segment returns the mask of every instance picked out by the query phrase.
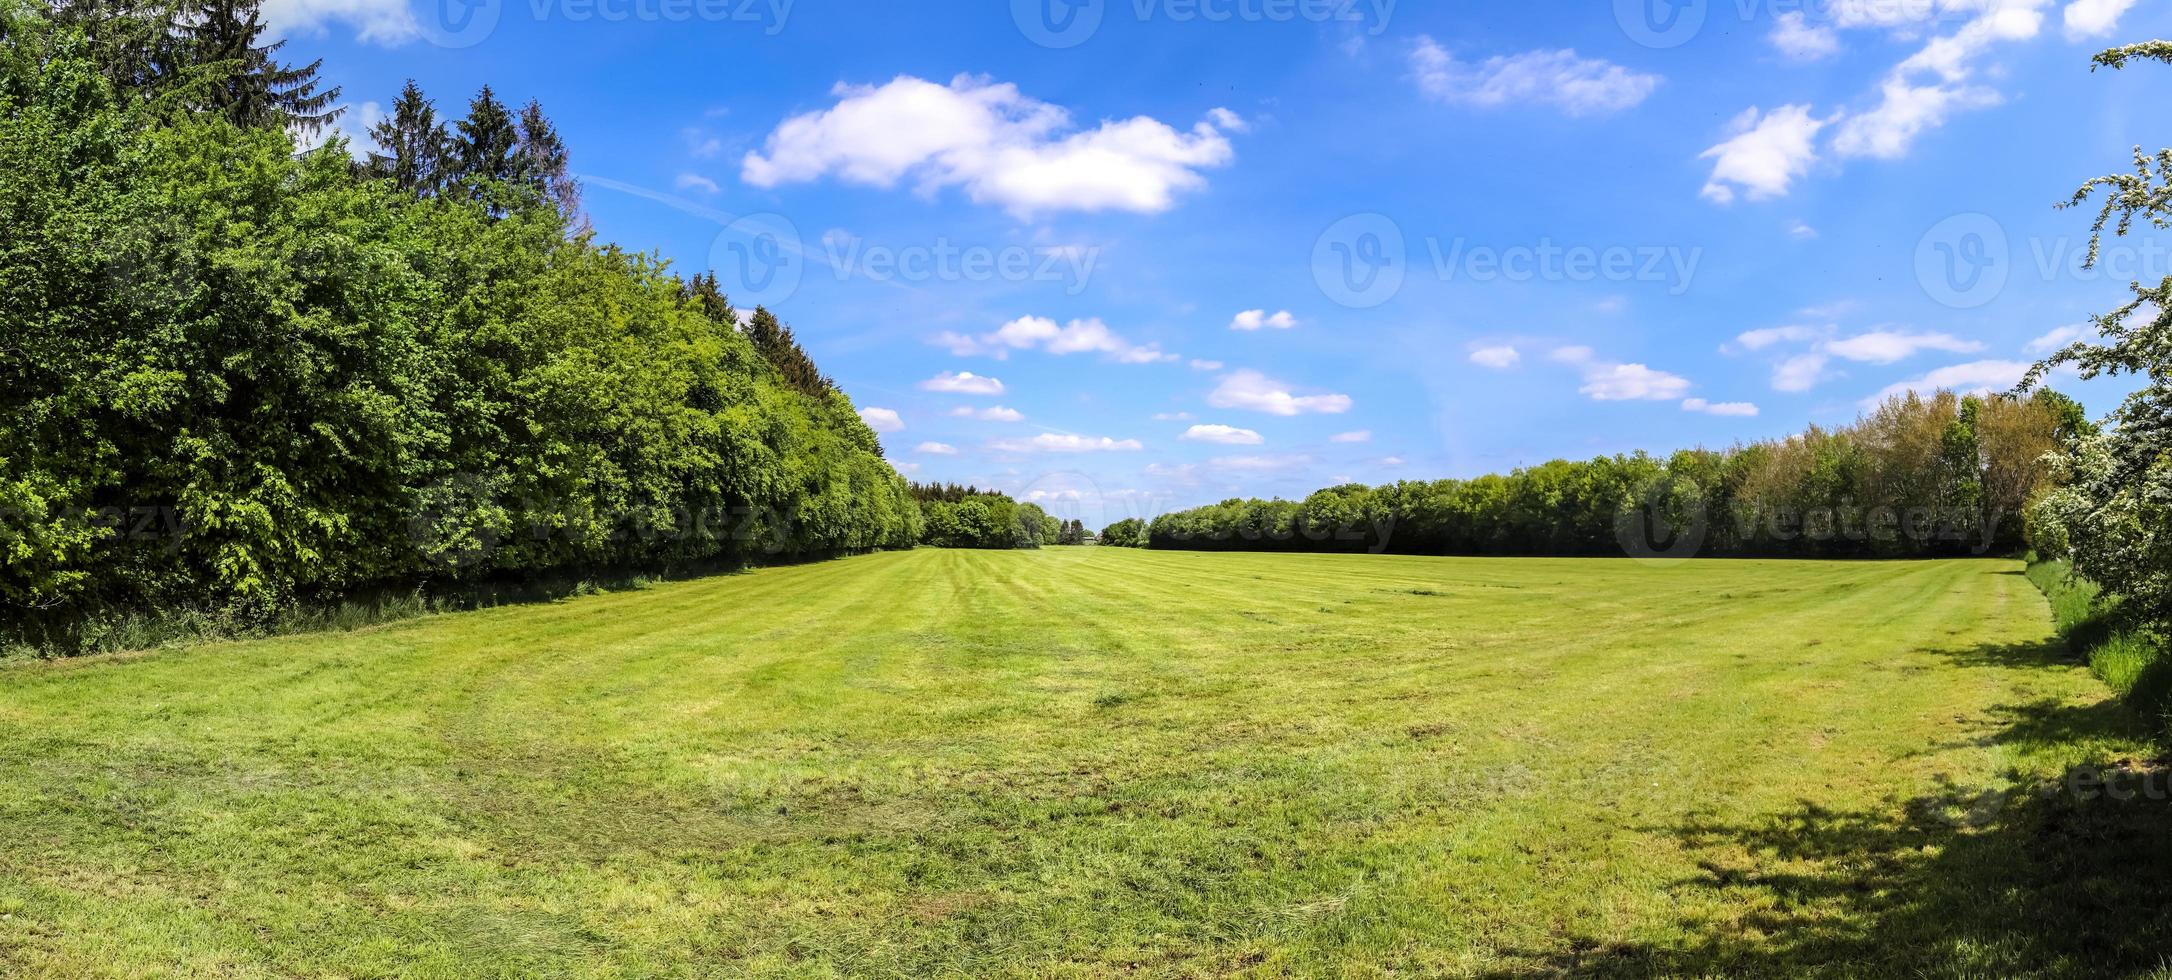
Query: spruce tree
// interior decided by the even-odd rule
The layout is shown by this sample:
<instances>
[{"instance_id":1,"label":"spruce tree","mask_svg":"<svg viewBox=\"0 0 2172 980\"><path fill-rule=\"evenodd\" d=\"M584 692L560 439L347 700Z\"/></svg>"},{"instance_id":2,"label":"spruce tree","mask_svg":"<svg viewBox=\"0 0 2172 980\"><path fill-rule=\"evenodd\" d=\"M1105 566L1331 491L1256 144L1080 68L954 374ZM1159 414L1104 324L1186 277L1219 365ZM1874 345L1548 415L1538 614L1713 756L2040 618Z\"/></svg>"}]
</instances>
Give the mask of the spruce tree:
<instances>
[{"instance_id":1,"label":"spruce tree","mask_svg":"<svg viewBox=\"0 0 2172 980\"><path fill-rule=\"evenodd\" d=\"M789 385L808 395L820 397L835 389L833 383L821 374L803 348L798 344L789 327L783 325L764 307L758 306L750 321L747 333L754 346L778 371Z\"/></svg>"},{"instance_id":2,"label":"spruce tree","mask_svg":"<svg viewBox=\"0 0 2172 980\"><path fill-rule=\"evenodd\" d=\"M317 91L321 59L299 67L287 67L275 58L286 42L262 43L266 27L261 20L258 0L199 0L180 27L188 66L223 65L222 76L215 80L208 91L209 108L243 127L284 127L312 135L334 121L344 111L335 105L340 89Z\"/></svg>"},{"instance_id":3,"label":"spruce tree","mask_svg":"<svg viewBox=\"0 0 2172 980\"><path fill-rule=\"evenodd\" d=\"M456 124L457 135L452 140L452 170L446 185L465 183L476 198L487 197L489 184L517 183L522 177L518 132L513 119L504 105L497 100L489 86L485 85L471 102L467 116Z\"/></svg>"},{"instance_id":4,"label":"spruce tree","mask_svg":"<svg viewBox=\"0 0 2172 980\"><path fill-rule=\"evenodd\" d=\"M437 120L434 106L425 98L414 81L409 79L395 103L392 114L371 130L370 135L382 152L371 155L370 168L374 175L392 180L402 188L422 196L429 196L440 190L444 176L449 138L442 124Z\"/></svg>"},{"instance_id":5,"label":"spruce tree","mask_svg":"<svg viewBox=\"0 0 2172 980\"><path fill-rule=\"evenodd\" d=\"M533 100L518 115L518 155L522 174L544 199L554 206L569 225L580 224L580 189L569 168L570 155L562 139L537 102Z\"/></svg>"}]
</instances>

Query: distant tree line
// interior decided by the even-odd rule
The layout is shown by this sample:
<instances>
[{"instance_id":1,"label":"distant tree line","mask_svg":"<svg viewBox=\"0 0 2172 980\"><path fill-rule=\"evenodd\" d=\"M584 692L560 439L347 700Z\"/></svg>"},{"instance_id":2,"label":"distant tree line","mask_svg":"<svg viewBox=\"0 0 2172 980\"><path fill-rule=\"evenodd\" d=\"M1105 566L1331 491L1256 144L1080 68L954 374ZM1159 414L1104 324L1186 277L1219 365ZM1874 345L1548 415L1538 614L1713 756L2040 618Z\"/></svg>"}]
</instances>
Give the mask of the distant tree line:
<instances>
[{"instance_id":1,"label":"distant tree line","mask_svg":"<svg viewBox=\"0 0 2172 980\"><path fill-rule=\"evenodd\" d=\"M1019 502L1000 492L953 484L913 484L909 489L922 510L924 529L920 543L939 547L981 549L1033 549L1048 545L1081 543L1071 537L1075 527L1082 537L1082 524L1059 520L1034 503Z\"/></svg>"},{"instance_id":2,"label":"distant tree line","mask_svg":"<svg viewBox=\"0 0 2172 980\"><path fill-rule=\"evenodd\" d=\"M2093 432L2078 403L2047 389L2029 397L1898 396L1858 422L1840 429L1810 428L1797 436L1720 450L1684 450L1662 459L1639 453L1576 461L1558 460L1497 476L1326 488L1300 501L1243 499L1113 525L1102 532L1101 543L1195 550L1364 551L1420 554L1597 556L1630 553L1821 557L1892 557L2010 553L2023 547L2024 513L2033 497L2048 486L2046 454Z\"/></svg>"},{"instance_id":3,"label":"distant tree line","mask_svg":"<svg viewBox=\"0 0 2172 980\"><path fill-rule=\"evenodd\" d=\"M221 0L183 7L0 3L0 366L0 621L183 603L260 613L374 584L528 576L564 568L800 556L915 545L926 526L921 508L855 410L769 310L742 317L707 274L684 280L657 259L594 243L585 232L566 146L538 104L513 112L485 87L449 125L412 83L374 134L378 153L357 163L343 139L301 154L295 137L332 123L337 92L318 83L317 66L283 64L251 0Z\"/></svg>"}]
</instances>

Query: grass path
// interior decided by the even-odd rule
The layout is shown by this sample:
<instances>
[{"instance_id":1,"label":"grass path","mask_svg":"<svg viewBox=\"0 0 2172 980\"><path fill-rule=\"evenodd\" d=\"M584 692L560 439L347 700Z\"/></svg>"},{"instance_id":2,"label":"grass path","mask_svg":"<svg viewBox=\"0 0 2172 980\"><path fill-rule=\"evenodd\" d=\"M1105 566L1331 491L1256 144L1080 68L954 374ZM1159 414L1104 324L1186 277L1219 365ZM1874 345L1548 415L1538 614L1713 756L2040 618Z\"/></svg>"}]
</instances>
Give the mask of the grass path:
<instances>
[{"instance_id":1,"label":"grass path","mask_svg":"<svg viewBox=\"0 0 2172 980\"><path fill-rule=\"evenodd\" d=\"M2012 562L1703 562L1662 569L1618 561L1261 556L1055 549L1039 553L899 552L330 634L0 669L0 976L1016 975L1738 973L2073 975L2156 966L2168 944L2163 811L2147 844L2128 839L2132 814L2019 792L2089 760L2145 757L2136 727L2099 683L2052 651L2045 603Z\"/></svg>"}]
</instances>

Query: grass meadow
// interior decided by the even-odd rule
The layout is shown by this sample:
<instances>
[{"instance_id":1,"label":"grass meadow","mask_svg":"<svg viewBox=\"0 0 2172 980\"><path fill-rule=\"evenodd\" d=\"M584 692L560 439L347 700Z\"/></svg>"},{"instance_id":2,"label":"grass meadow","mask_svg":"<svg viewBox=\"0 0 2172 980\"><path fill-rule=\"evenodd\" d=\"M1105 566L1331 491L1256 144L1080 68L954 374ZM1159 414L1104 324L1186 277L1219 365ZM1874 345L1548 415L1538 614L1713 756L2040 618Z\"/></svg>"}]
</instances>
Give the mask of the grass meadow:
<instances>
[{"instance_id":1,"label":"grass meadow","mask_svg":"<svg viewBox=\"0 0 2172 980\"><path fill-rule=\"evenodd\" d=\"M1662 568L1623 561L1194 554L1071 547L1024 553L918 549L323 634L0 667L0 975L232 977L1473 975L2172 976L2172 837L2161 792L2084 793L2092 774L2164 786L2144 724L2055 639L2048 604L2015 562L1697 562Z\"/></svg>"}]
</instances>

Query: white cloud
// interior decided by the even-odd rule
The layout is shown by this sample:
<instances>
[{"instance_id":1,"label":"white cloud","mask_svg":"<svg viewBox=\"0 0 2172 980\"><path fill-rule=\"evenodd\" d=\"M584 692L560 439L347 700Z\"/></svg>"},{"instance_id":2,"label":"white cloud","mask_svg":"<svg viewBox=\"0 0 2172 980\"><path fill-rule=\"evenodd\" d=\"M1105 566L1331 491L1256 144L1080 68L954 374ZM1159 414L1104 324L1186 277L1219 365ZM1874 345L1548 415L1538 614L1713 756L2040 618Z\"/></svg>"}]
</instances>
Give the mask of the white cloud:
<instances>
[{"instance_id":1,"label":"white cloud","mask_svg":"<svg viewBox=\"0 0 2172 980\"><path fill-rule=\"evenodd\" d=\"M949 332L938 335L933 341L947 348L955 356L987 355L1006 360L1011 351L1037 349L1059 356L1076 353L1101 353L1120 363L1153 363L1179 360L1178 356L1162 352L1156 345L1137 345L1123 339L1098 318L1075 319L1061 325L1046 317L1024 316L1005 323L994 332L975 337Z\"/></svg>"},{"instance_id":2,"label":"white cloud","mask_svg":"<svg viewBox=\"0 0 2172 980\"><path fill-rule=\"evenodd\" d=\"M1283 416L1293 416L1306 413L1340 414L1349 410L1353 403L1349 396L1343 394L1295 395L1286 383L1269 378L1257 371L1241 370L1225 376L1217 387L1208 397L1209 404L1216 407L1248 410Z\"/></svg>"},{"instance_id":3,"label":"white cloud","mask_svg":"<svg viewBox=\"0 0 2172 980\"><path fill-rule=\"evenodd\" d=\"M1000 395L1006 390L1004 384L998 379L976 375L971 372L943 372L934 378L921 382L919 386L924 390L949 393L975 395Z\"/></svg>"},{"instance_id":4,"label":"white cloud","mask_svg":"<svg viewBox=\"0 0 2172 980\"><path fill-rule=\"evenodd\" d=\"M1249 131L1251 125L1238 114L1226 108L1218 107L1209 110L1207 117L1209 122L1220 129L1235 133L1243 133Z\"/></svg>"},{"instance_id":5,"label":"white cloud","mask_svg":"<svg viewBox=\"0 0 2172 980\"><path fill-rule=\"evenodd\" d=\"M1786 392L1799 392L1811 389L1822 380L1828 359L1826 355L1812 352L1785 359L1775 366L1771 386L1776 390Z\"/></svg>"},{"instance_id":6,"label":"white cloud","mask_svg":"<svg viewBox=\"0 0 2172 980\"><path fill-rule=\"evenodd\" d=\"M1225 366L1223 362L1216 360L1194 359L1188 363L1193 370L1209 372L1222 370Z\"/></svg>"},{"instance_id":7,"label":"white cloud","mask_svg":"<svg viewBox=\"0 0 2172 980\"><path fill-rule=\"evenodd\" d=\"M1190 412L1167 412L1155 414L1152 418L1156 421L1191 421L1194 417Z\"/></svg>"},{"instance_id":8,"label":"white cloud","mask_svg":"<svg viewBox=\"0 0 2172 980\"><path fill-rule=\"evenodd\" d=\"M930 441L919 444L916 448L916 452L931 455L955 456L959 454L959 450L954 446L939 442Z\"/></svg>"},{"instance_id":9,"label":"white cloud","mask_svg":"<svg viewBox=\"0 0 2172 980\"><path fill-rule=\"evenodd\" d=\"M675 188L681 190L696 190L706 194L716 194L721 190L718 184L712 179L692 173L679 173L674 181Z\"/></svg>"},{"instance_id":10,"label":"white cloud","mask_svg":"<svg viewBox=\"0 0 2172 980\"><path fill-rule=\"evenodd\" d=\"M1025 417L1022 413L1008 407L998 406L977 410L969 406L958 406L949 413L952 417L976 419L986 421L1013 423L1023 421Z\"/></svg>"},{"instance_id":11,"label":"white cloud","mask_svg":"<svg viewBox=\"0 0 2172 980\"><path fill-rule=\"evenodd\" d=\"M2033 365L2026 362L1995 360L1984 360L1935 369L1918 378L1898 382L1865 399L1862 404L1865 409L1874 408L1888 398L1910 392L1926 395L1939 390L1951 390L1963 394L1976 394L2008 390L2017 384Z\"/></svg>"},{"instance_id":12,"label":"white cloud","mask_svg":"<svg viewBox=\"0 0 2172 980\"><path fill-rule=\"evenodd\" d=\"M905 426L898 412L888 408L868 407L860 410L859 414L865 423L876 433L892 433L904 430Z\"/></svg>"},{"instance_id":13,"label":"white cloud","mask_svg":"<svg viewBox=\"0 0 2172 980\"><path fill-rule=\"evenodd\" d=\"M1972 353L1983 349L1983 344L1942 333L1913 334L1887 331L1875 331L1830 342L1823 346L1828 353L1852 361L1880 364L1891 364L1925 350L1934 350L1957 353Z\"/></svg>"},{"instance_id":14,"label":"white cloud","mask_svg":"<svg viewBox=\"0 0 2172 980\"><path fill-rule=\"evenodd\" d=\"M1820 331L1812 327L1797 325L1788 325L1775 327L1755 329L1739 334L1735 340L1735 346L1748 350L1758 350L1783 342L1801 342L1815 339L1821 335Z\"/></svg>"},{"instance_id":15,"label":"white cloud","mask_svg":"<svg viewBox=\"0 0 2172 980\"><path fill-rule=\"evenodd\" d=\"M1550 105L1572 116L1624 110L1643 102L1661 82L1660 76L1635 72L1604 60L1580 58L1573 50L1537 50L1511 56L1495 56L1475 66L1459 62L1430 36L1419 36L1408 59L1412 73L1424 95L1440 101L1482 107Z\"/></svg>"},{"instance_id":16,"label":"white cloud","mask_svg":"<svg viewBox=\"0 0 2172 980\"><path fill-rule=\"evenodd\" d=\"M355 28L359 41L392 45L416 39L422 35L405 0L266 0L262 5L263 18L273 36L283 37L322 35L332 22L341 22Z\"/></svg>"},{"instance_id":17,"label":"white cloud","mask_svg":"<svg viewBox=\"0 0 2172 980\"><path fill-rule=\"evenodd\" d=\"M1397 456L1388 456L1379 460L1380 465L1387 467L1399 467L1405 465L1406 461L1402 458Z\"/></svg>"},{"instance_id":18,"label":"white cloud","mask_svg":"<svg viewBox=\"0 0 2172 980\"><path fill-rule=\"evenodd\" d=\"M1756 417L1759 413L1759 409L1755 404L1743 402L1712 403L1700 398L1692 398L1682 401L1682 410L1726 417Z\"/></svg>"},{"instance_id":19,"label":"white cloud","mask_svg":"<svg viewBox=\"0 0 2172 980\"><path fill-rule=\"evenodd\" d=\"M1469 355L1469 359L1472 363L1497 370L1515 367L1521 361L1521 354L1514 346L1499 345L1479 348L1472 351Z\"/></svg>"},{"instance_id":20,"label":"white cloud","mask_svg":"<svg viewBox=\"0 0 2172 980\"><path fill-rule=\"evenodd\" d=\"M1792 220L1787 227L1787 231L1790 236L1799 240L1809 240L1819 238L1819 233L1815 228L1800 220Z\"/></svg>"},{"instance_id":21,"label":"white cloud","mask_svg":"<svg viewBox=\"0 0 2172 980\"><path fill-rule=\"evenodd\" d=\"M1360 443L1370 442L1373 434L1368 430L1357 430L1336 434L1330 438L1330 442L1339 444Z\"/></svg>"},{"instance_id":22,"label":"white cloud","mask_svg":"<svg viewBox=\"0 0 2172 980\"><path fill-rule=\"evenodd\" d=\"M1582 373L1585 382L1578 390L1596 401L1671 400L1682 398L1691 385L1687 379L1637 363L1614 363L1597 360L1589 347L1569 346L1556 349L1550 356L1556 361L1577 366Z\"/></svg>"},{"instance_id":23,"label":"white cloud","mask_svg":"<svg viewBox=\"0 0 2172 980\"><path fill-rule=\"evenodd\" d=\"M2076 0L2065 7L2064 14L2065 34L2071 39L2079 40L2109 34L2115 28L2120 17L2135 4L2136 0Z\"/></svg>"},{"instance_id":24,"label":"white cloud","mask_svg":"<svg viewBox=\"0 0 2172 980\"><path fill-rule=\"evenodd\" d=\"M1219 424L1200 424L1191 426L1181 437L1186 440L1231 445L1258 445L1263 443L1265 439L1257 431Z\"/></svg>"},{"instance_id":25,"label":"white cloud","mask_svg":"<svg viewBox=\"0 0 2172 980\"><path fill-rule=\"evenodd\" d=\"M741 175L747 183L764 188L834 176L846 182L888 188L908 180L923 195L958 186L975 202L1000 206L1023 218L1056 210L1157 212L1172 208L1178 194L1206 186L1203 170L1229 164L1235 152L1215 122L1203 121L1184 132L1146 116L1104 121L1095 129L1075 131L1068 111L1023 95L1014 85L962 74L946 86L904 75L881 86L837 85L835 106L787 119L768 136L763 150L745 155Z\"/></svg>"},{"instance_id":26,"label":"white cloud","mask_svg":"<svg viewBox=\"0 0 2172 980\"><path fill-rule=\"evenodd\" d=\"M1953 111L1994 105L2002 100L1998 93L1987 88L1936 84L1915 85L1898 76L1887 79L1881 86L1881 102L1871 110L1846 120L1832 144L1835 151L1843 156L1894 159L1904 156L1914 141L1923 131L1941 126Z\"/></svg>"},{"instance_id":27,"label":"white cloud","mask_svg":"<svg viewBox=\"0 0 2172 980\"><path fill-rule=\"evenodd\" d=\"M2030 341L2026 346L2027 353L2041 355L2048 355L2078 341L2086 340L2095 337L2098 332L2094 326L2087 324L2076 324L2057 328Z\"/></svg>"},{"instance_id":28,"label":"white cloud","mask_svg":"<svg viewBox=\"0 0 2172 980\"><path fill-rule=\"evenodd\" d=\"M1764 114L1754 106L1731 121L1728 139L1704 152L1700 158L1715 160L1713 171L1701 194L1714 202L1729 204L1737 198L1738 189L1753 201L1785 195L1793 181L1806 173L1817 157L1815 141L1818 134L1830 121L1813 118L1808 105L1785 105Z\"/></svg>"},{"instance_id":29,"label":"white cloud","mask_svg":"<svg viewBox=\"0 0 2172 980\"><path fill-rule=\"evenodd\" d=\"M1144 446L1136 439L1119 440L1107 437L1091 437L1067 434L1045 433L1028 439L1000 440L990 445L997 450L1008 452L1030 452L1075 453L1121 451L1140 451Z\"/></svg>"},{"instance_id":30,"label":"white cloud","mask_svg":"<svg viewBox=\"0 0 2172 980\"><path fill-rule=\"evenodd\" d=\"M1265 328L1284 330L1292 329L1299 325L1297 319L1287 310L1279 311L1271 315L1260 309L1242 311L1235 316L1229 325L1229 329L1237 331L1256 331Z\"/></svg>"},{"instance_id":31,"label":"white cloud","mask_svg":"<svg viewBox=\"0 0 2172 980\"><path fill-rule=\"evenodd\" d=\"M1836 31L1828 27L1808 24L1802 11L1790 11L1779 15L1768 39L1773 46L1789 59L1800 62L1817 61L1837 53L1841 49Z\"/></svg>"}]
</instances>

